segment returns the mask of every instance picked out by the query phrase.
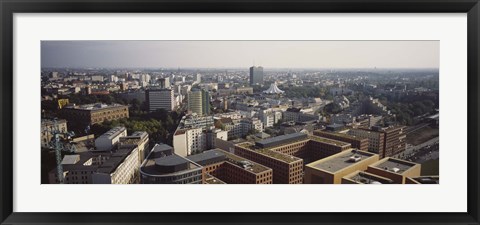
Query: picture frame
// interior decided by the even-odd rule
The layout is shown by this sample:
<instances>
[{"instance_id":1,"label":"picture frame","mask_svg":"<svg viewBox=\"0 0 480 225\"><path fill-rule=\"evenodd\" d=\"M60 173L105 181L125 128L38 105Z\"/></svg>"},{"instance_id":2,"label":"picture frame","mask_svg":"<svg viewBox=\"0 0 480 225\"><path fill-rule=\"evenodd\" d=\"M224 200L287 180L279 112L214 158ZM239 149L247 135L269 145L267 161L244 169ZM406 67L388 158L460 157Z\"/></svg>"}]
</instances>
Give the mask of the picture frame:
<instances>
[{"instance_id":1,"label":"picture frame","mask_svg":"<svg viewBox=\"0 0 480 225\"><path fill-rule=\"evenodd\" d=\"M478 119L479 109L479 56L479 22L480 6L478 0L418 0L404 1L386 0L382 1L364 0L341 0L332 2L327 0L297 1L291 0L226 1L212 0L180 0L176 1L164 0L147 0L143 1L125 0L116 1L104 0L76 1L50 0L31 0L17 1L1 0L1 39L0 43L2 51L0 63L1 102L0 141L1 145L0 158L0 189L0 221L4 224L113 224L117 223L130 224L278 224L370 224L374 223L387 224L480 224L479 195L479 163L478 128L480 124ZM251 212L235 213L57 213L31 213L13 212L13 198L15 191L13 185L13 130L20 129L13 126L14 111L13 80L13 43L14 33L13 14L18 13L460 13L468 14L468 122L468 186L468 213L312 213L255 213Z\"/></svg>"}]
</instances>

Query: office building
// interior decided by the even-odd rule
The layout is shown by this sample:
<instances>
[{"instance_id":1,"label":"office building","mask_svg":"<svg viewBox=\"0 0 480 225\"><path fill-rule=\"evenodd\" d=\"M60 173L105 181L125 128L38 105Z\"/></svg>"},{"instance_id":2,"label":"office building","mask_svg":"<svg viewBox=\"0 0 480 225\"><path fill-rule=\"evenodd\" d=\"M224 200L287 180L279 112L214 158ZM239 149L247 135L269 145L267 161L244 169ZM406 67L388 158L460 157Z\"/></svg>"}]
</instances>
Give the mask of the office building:
<instances>
[{"instance_id":1,"label":"office building","mask_svg":"<svg viewBox=\"0 0 480 225\"><path fill-rule=\"evenodd\" d=\"M251 68L250 66L250 84L251 86L256 85L263 85L264 82L263 67L259 66L259 67L252 66Z\"/></svg>"},{"instance_id":2,"label":"office building","mask_svg":"<svg viewBox=\"0 0 480 225\"><path fill-rule=\"evenodd\" d=\"M153 112L160 109L163 109L167 111L171 111L174 110L176 104L175 103L174 91L171 89L148 89L145 93L145 97L150 112Z\"/></svg>"},{"instance_id":3,"label":"office building","mask_svg":"<svg viewBox=\"0 0 480 225\"><path fill-rule=\"evenodd\" d=\"M187 158L203 166L204 174L204 178L211 176L225 183L232 184L271 184L273 181L273 173L272 169L225 151L218 149L212 149L199 154L188 156ZM208 181L204 180L205 184Z\"/></svg>"},{"instance_id":4,"label":"office building","mask_svg":"<svg viewBox=\"0 0 480 225\"><path fill-rule=\"evenodd\" d=\"M112 149L116 146L119 141L121 137L123 137L127 136L127 131L125 127L115 127L95 139L95 146L97 151L108 151Z\"/></svg>"},{"instance_id":5,"label":"office building","mask_svg":"<svg viewBox=\"0 0 480 225\"><path fill-rule=\"evenodd\" d=\"M65 119L69 122L73 122L77 125L85 126L90 125L101 123L107 120L117 120L123 118L129 118L129 113L128 106L117 104L112 104L110 105L99 103L95 104L82 105L78 106L76 105L70 106L66 106L60 110L59 115L60 117Z\"/></svg>"},{"instance_id":6,"label":"office building","mask_svg":"<svg viewBox=\"0 0 480 225\"><path fill-rule=\"evenodd\" d=\"M162 78L158 79L159 84L160 88L165 89L171 88L170 78L168 77L164 77L166 78Z\"/></svg>"},{"instance_id":7,"label":"office building","mask_svg":"<svg viewBox=\"0 0 480 225\"><path fill-rule=\"evenodd\" d=\"M185 156L202 152L213 147L216 137L223 137L224 139L225 134L217 131L214 126L214 119L210 116L199 116L194 114L185 116L184 116L180 122L178 127L174 134L173 139L173 145L176 154L185 157Z\"/></svg>"},{"instance_id":8,"label":"office building","mask_svg":"<svg viewBox=\"0 0 480 225\"><path fill-rule=\"evenodd\" d=\"M379 155L368 152L353 149L351 150L345 151L322 159L308 164L305 167L305 175L304 179L306 184L340 184L343 177L358 170L365 170L371 164L379 160Z\"/></svg>"},{"instance_id":9,"label":"office building","mask_svg":"<svg viewBox=\"0 0 480 225\"><path fill-rule=\"evenodd\" d=\"M396 184L406 184L406 177L416 177L420 176L421 169L421 165L416 163L411 162L394 158L387 157L371 165L369 165L365 172L367 172L380 176L390 179Z\"/></svg>"},{"instance_id":10,"label":"office building","mask_svg":"<svg viewBox=\"0 0 480 225\"><path fill-rule=\"evenodd\" d=\"M369 146L368 139L369 138L362 138L342 133L331 132L324 130L316 130L312 133L316 136L323 137L340 141L346 142L351 144L352 148L354 148L358 149L362 151L368 151Z\"/></svg>"},{"instance_id":11,"label":"office building","mask_svg":"<svg viewBox=\"0 0 480 225\"><path fill-rule=\"evenodd\" d=\"M127 148L121 148L112 153L106 161L100 165L99 165L97 170L92 175L92 180L94 184L127 184L138 183L138 177L139 159L138 146L130 146Z\"/></svg>"},{"instance_id":12,"label":"office building","mask_svg":"<svg viewBox=\"0 0 480 225\"><path fill-rule=\"evenodd\" d=\"M198 115L203 115L203 98L202 91L197 89L189 92L188 93L188 110L193 113L195 113Z\"/></svg>"},{"instance_id":13,"label":"office building","mask_svg":"<svg viewBox=\"0 0 480 225\"><path fill-rule=\"evenodd\" d=\"M197 163L173 153L172 147L164 144L156 144L140 167L140 182L143 184L199 184L203 183L203 167Z\"/></svg>"},{"instance_id":14,"label":"office building","mask_svg":"<svg viewBox=\"0 0 480 225\"><path fill-rule=\"evenodd\" d=\"M388 157L396 155L405 151L406 147L406 137L405 126L393 126L381 129L381 131L385 134L384 141L384 150L380 155L381 158Z\"/></svg>"},{"instance_id":15,"label":"office building","mask_svg":"<svg viewBox=\"0 0 480 225\"><path fill-rule=\"evenodd\" d=\"M259 148L254 145L250 143L243 143L235 146L235 155L239 156L273 169L273 184L299 184L303 183L303 159L285 154L273 151L267 149Z\"/></svg>"},{"instance_id":16,"label":"office building","mask_svg":"<svg viewBox=\"0 0 480 225\"><path fill-rule=\"evenodd\" d=\"M342 184L393 184L393 180L380 176L370 173L363 171L358 170L354 172L343 177L341 181Z\"/></svg>"},{"instance_id":17,"label":"office building","mask_svg":"<svg viewBox=\"0 0 480 225\"><path fill-rule=\"evenodd\" d=\"M149 137L147 132L143 131L137 131L135 132L129 136L124 136L119 138L118 148L128 148L132 146L137 146L138 148L138 153L139 165L140 165L148 154L149 147L148 143L149 141Z\"/></svg>"},{"instance_id":18,"label":"office building","mask_svg":"<svg viewBox=\"0 0 480 225\"><path fill-rule=\"evenodd\" d=\"M384 143L385 135L383 132L378 132L368 129L364 129L358 128L360 129L351 129L342 131L342 133L348 134L348 135L357 137L358 138L367 138L368 140L368 151L371 152L375 153L380 155L383 151L384 147Z\"/></svg>"}]
</instances>

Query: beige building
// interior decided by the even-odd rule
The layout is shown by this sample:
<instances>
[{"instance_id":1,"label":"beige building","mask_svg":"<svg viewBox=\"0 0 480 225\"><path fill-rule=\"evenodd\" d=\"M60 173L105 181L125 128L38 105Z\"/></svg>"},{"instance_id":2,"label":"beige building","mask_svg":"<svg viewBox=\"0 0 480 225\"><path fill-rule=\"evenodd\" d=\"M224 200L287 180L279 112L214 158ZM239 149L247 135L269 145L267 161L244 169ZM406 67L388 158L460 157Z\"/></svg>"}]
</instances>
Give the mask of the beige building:
<instances>
[{"instance_id":1,"label":"beige building","mask_svg":"<svg viewBox=\"0 0 480 225\"><path fill-rule=\"evenodd\" d=\"M339 153L314 162L310 163L305 166L305 175L304 179L305 183L310 184L339 184L342 182L342 178L347 175L358 170L365 170L371 164L379 160L379 155L368 152L353 149L345 151Z\"/></svg>"},{"instance_id":2,"label":"beige building","mask_svg":"<svg viewBox=\"0 0 480 225\"><path fill-rule=\"evenodd\" d=\"M360 171L358 170L354 172L343 177L341 181L342 184L393 184L393 180L380 176L370 173L364 171Z\"/></svg>"},{"instance_id":3,"label":"beige building","mask_svg":"<svg viewBox=\"0 0 480 225\"><path fill-rule=\"evenodd\" d=\"M416 163L411 162L394 158L387 157L371 165L369 165L366 171L367 172L393 180L394 183L399 184L405 184L406 177L416 177L420 176L421 169L421 165Z\"/></svg>"}]
</instances>

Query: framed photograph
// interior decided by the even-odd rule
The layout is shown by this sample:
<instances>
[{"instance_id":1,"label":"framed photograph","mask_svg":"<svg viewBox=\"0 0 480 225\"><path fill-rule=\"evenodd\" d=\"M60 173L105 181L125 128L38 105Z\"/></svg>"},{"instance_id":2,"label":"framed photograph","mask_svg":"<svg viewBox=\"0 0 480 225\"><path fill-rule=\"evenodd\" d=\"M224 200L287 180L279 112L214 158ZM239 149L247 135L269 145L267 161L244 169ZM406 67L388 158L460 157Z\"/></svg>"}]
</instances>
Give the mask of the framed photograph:
<instances>
[{"instance_id":1,"label":"framed photograph","mask_svg":"<svg viewBox=\"0 0 480 225\"><path fill-rule=\"evenodd\" d=\"M2 224L139 224L333 224L479 224L478 110L479 64L479 5L477 0L385 1L232 1L46 1L1 1L1 86L0 216Z\"/></svg>"}]
</instances>

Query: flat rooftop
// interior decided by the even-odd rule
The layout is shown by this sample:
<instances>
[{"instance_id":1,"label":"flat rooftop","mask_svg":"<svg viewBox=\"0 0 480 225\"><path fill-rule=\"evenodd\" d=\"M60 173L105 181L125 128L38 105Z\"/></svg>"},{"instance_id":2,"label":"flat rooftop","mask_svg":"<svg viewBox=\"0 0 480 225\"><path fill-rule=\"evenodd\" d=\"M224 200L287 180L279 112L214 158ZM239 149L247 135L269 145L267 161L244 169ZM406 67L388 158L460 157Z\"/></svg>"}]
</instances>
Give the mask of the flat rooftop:
<instances>
[{"instance_id":1,"label":"flat rooftop","mask_svg":"<svg viewBox=\"0 0 480 225\"><path fill-rule=\"evenodd\" d=\"M129 107L124 105L118 104L113 104L109 105L101 103L98 103L94 104L79 105L71 106L67 106L63 108L82 110L85 110L92 111L106 109L121 107Z\"/></svg>"},{"instance_id":2,"label":"flat rooftop","mask_svg":"<svg viewBox=\"0 0 480 225\"><path fill-rule=\"evenodd\" d=\"M124 161L127 156L131 154L131 152L137 147L133 147L129 148L119 149L118 150L111 154L110 158L100 165L97 171L97 172L101 173L105 173L109 174L115 171L120 164Z\"/></svg>"},{"instance_id":3,"label":"flat rooftop","mask_svg":"<svg viewBox=\"0 0 480 225\"><path fill-rule=\"evenodd\" d=\"M264 148L268 147L272 147L276 145L280 145L285 143L288 142L305 139L309 136L308 135L303 133L293 133L291 134L283 135L258 141L254 143L259 147L264 147Z\"/></svg>"},{"instance_id":4,"label":"flat rooftop","mask_svg":"<svg viewBox=\"0 0 480 225\"><path fill-rule=\"evenodd\" d=\"M316 168L333 173L348 167L356 164L362 161L375 155L375 154L367 152L356 150L352 150L350 151L346 151L338 153L330 157L325 158L309 164L312 167ZM353 160L352 161L353 157L358 157L358 161Z\"/></svg>"},{"instance_id":5,"label":"flat rooftop","mask_svg":"<svg viewBox=\"0 0 480 225\"><path fill-rule=\"evenodd\" d=\"M207 173L205 175L205 183L208 184L226 184L225 182Z\"/></svg>"},{"instance_id":6,"label":"flat rooftop","mask_svg":"<svg viewBox=\"0 0 480 225\"><path fill-rule=\"evenodd\" d=\"M367 172L360 171L348 178L356 182L363 184L390 184L394 182L390 179L369 173Z\"/></svg>"},{"instance_id":7,"label":"flat rooftop","mask_svg":"<svg viewBox=\"0 0 480 225\"><path fill-rule=\"evenodd\" d=\"M411 163L407 161L400 160L392 158L387 158L386 160L382 161L374 166L374 167L390 171L391 172L401 174L407 170L411 168L416 165L415 163Z\"/></svg>"},{"instance_id":8,"label":"flat rooftop","mask_svg":"<svg viewBox=\"0 0 480 225\"><path fill-rule=\"evenodd\" d=\"M126 128L124 127L115 127L111 129L100 136L97 138L104 138L113 139L111 138L115 137L126 130Z\"/></svg>"},{"instance_id":9,"label":"flat rooftop","mask_svg":"<svg viewBox=\"0 0 480 225\"><path fill-rule=\"evenodd\" d=\"M332 131L320 130L316 130L315 129L314 134L318 133L319 134L327 134L332 135L337 137L341 137L348 138L355 140L360 141L367 138L361 138L356 136L343 133L331 132Z\"/></svg>"},{"instance_id":10,"label":"flat rooftop","mask_svg":"<svg viewBox=\"0 0 480 225\"><path fill-rule=\"evenodd\" d=\"M179 172L188 170L201 169L202 167L178 155L173 154L171 155L165 156L157 158L150 158L146 160L140 168L142 172L152 175L159 175L174 174Z\"/></svg>"},{"instance_id":11,"label":"flat rooftop","mask_svg":"<svg viewBox=\"0 0 480 225\"><path fill-rule=\"evenodd\" d=\"M243 144L239 144L239 146L253 151L279 160L287 163L291 163L303 159L296 157L281 153L273 151L268 149L264 149L255 147L256 146L251 143L241 143Z\"/></svg>"},{"instance_id":12,"label":"flat rooftop","mask_svg":"<svg viewBox=\"0 0 480 225\"><path fill-rule=\"evenodd\" d=\"M188 156L186 158L197 163L201 165L206 165L220 162L226 160L226 156L223 152L216 149L211 149L213 150L208 150L201 153Z\"/></svg>"},{"instance_id":13,"label":"flat rooftop","mask_svg":"<svg viewBox=\"0 0 480 225\"><path fill-rule=\"evenodd\" d=\"M329 144L332 145L343 147L351 146L351 144L349 143L336 140L322 137L312 135L308 137L311 138L309 139L316 141Z\"/></svg>"},{"instance_id":14,"label":"flat rooftop","mask_svg":"<svg viewBox=\"0 0 480 225\"><path fill-rule=\"evenodd\" d=\"M248 170L253 173L260 173L265 171L270 170L270 168L262 165L260 164L244 158L222 150L219 149L217 150L223 152L226 156L227 157L227 161L240 167L240 168Z\"/></svg>"}]
</instances>

